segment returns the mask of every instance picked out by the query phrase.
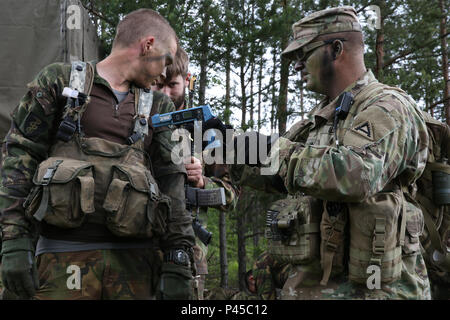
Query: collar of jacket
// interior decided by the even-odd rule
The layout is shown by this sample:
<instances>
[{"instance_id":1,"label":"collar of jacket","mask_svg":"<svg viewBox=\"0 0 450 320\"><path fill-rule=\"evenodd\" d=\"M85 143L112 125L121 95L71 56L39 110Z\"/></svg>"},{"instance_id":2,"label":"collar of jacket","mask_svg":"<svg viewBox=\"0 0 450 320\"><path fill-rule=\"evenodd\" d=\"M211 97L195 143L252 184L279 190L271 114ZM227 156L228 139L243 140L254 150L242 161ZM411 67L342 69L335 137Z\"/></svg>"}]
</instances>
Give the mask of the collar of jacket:
<instances>
[{"instance_id":1,"label":"collar of jacket","mask_svg":"<svg viewBox=\"0 0 450 320\"><path fill-rule=\"evenodd\" d=\"M314 109L313 114L313 121L314 123L313 128L319 126L324 123L326 123L333 120L336 107L336 104L340 94L330 102L328 97L324 98ZM377 81L371 70L369 69L357 80L344 89L342 92L350 91L352 94L356 102L357 97L364 87L373 82Z\"/></svg>"}]
</instances>

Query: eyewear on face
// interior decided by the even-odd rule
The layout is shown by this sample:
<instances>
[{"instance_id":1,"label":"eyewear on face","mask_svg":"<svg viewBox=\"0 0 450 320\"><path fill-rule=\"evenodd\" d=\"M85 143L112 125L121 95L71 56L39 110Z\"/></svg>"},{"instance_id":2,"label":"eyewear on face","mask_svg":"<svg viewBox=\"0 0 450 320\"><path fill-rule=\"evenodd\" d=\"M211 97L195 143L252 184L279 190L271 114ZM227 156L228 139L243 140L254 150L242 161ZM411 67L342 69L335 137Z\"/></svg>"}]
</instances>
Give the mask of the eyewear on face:
<instances>
[{"instance_id":1,"label":"eyewear on face","mask_svg":"<svg viewBox=\"0 0 450 320\"><path fill-rule=\"evenodd\" d=\"M297 51L295 55L296 60L301 62L305 62L311 55L315 50L323 46L330 44L332 44L335 40L346 41L346 39L340 38L332 38L334 39L329 39L327 40L314 42L307 45Z\"/></svg>"}]
</instances>

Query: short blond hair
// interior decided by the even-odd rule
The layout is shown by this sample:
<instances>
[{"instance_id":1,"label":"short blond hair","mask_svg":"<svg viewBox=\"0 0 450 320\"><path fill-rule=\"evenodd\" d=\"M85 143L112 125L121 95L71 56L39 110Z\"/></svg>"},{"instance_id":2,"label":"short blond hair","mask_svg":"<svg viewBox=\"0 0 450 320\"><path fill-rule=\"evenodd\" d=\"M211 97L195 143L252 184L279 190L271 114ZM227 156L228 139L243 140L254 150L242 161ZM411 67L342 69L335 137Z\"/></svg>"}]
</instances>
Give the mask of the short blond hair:
<instances>
[{"instance_id":1,"label":"short blond hair","mask_svg":"<svg viewBox=\"0 0 450 320\"><path fill-rule=\"evenodd\" d=\"M118 24L115 37L113 43L112 48L119 47L128 47L146 36L151 35L164 42L171 38L174 38L178 44L178 39L175 32L166 19L157 12L151 9L146 9L144 8L133 11L125 16Z\"/></svg>"}]
</instances>

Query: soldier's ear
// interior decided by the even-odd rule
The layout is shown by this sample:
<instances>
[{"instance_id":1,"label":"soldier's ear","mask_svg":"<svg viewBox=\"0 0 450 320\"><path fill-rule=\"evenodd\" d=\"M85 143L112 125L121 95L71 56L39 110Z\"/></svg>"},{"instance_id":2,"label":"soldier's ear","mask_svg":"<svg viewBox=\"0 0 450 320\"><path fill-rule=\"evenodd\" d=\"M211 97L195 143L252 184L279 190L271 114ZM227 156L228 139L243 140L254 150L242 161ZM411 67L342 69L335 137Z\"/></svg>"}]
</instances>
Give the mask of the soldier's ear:
<instances>
[{"instance_id":1,"label":"soldier's ear","mask_svg":"<svg viewBox=\"0 0 450 320\"><path fill-rule=\"evenodd\" d=\"M152 50L154 45L155 39L153 36L149 36L141 40L140 44L141 46L141 55L143 56L147 55L150 50Z\"/></svg>"},{"instance_id":2,"label":"soldier's ear","mask_svg":"<svg viewBox=\"0 0 450 320\"><path fill-rule=\"evenodd\" d=\"M332 54L333 60L335 60L342 54L343 50L343 42L340 40L335 40L332 45Z\"/></svg>"}]
</instances>

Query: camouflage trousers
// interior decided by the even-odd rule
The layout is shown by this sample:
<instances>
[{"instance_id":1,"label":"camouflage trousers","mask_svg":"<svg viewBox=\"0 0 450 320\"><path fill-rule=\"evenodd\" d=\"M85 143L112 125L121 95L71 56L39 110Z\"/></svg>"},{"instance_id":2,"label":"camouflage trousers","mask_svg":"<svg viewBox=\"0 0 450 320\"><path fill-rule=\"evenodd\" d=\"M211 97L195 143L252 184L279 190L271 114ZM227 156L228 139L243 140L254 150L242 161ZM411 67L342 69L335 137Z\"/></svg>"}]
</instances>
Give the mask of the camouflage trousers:
<instances>
[{"instance_id":1,"label":"camouflage trousers","mask_svg":"<svg viewBox=\"0 0 450 320\"><path fill-rule=\"evenodd\" d=\"M319 285L322 275L319 261L315 261L307 265L298 265L292 268L281 292L281 299L290 300L378 300L404 299L417 300L431 300L430 287L427 272L423 258L421 254L415 254L403 258L401 278L398 280L388 284L381 284L380 289L369 289L367 285L354 283L347 280L346 276L333 276L326 286Z\"/></svg>"},{"instance_id":2,"label":"camouflage trousers","mask_svg":"<svg viewBox=\"0 0 450 320\"><path fill-rule=\"evenodd\" d=\"M265 300L273 300L277 299L277 291L280 291L286 281L294 266L288 263L281 263L273 259L271 255L267 252L263 252L254 263L252 271L255 281L256 295Z\"/></svg>"},{"instance_id":3,"label":"camouflage trousers","mask_svg":"<svg viewBox=\"0 0 450 320\"><path fill-rule=\"evenodd\" d=\"M141 300L154 299L159 279L161 259L157 251L153 249L117 249L115 250L98 250L57 253L45 253L38 256L36 261L38 270L40 287L37 291L34 299L53 300L94 300L137 299Z\"/></svg>"}]
</instances>

